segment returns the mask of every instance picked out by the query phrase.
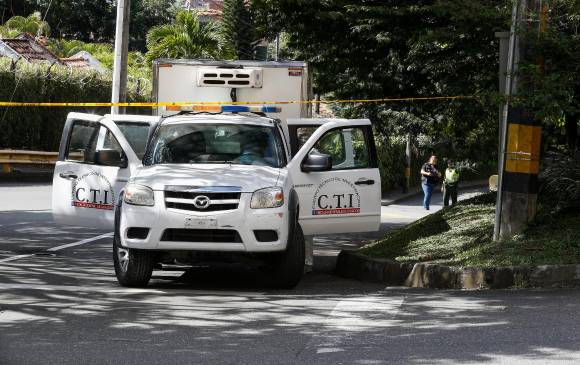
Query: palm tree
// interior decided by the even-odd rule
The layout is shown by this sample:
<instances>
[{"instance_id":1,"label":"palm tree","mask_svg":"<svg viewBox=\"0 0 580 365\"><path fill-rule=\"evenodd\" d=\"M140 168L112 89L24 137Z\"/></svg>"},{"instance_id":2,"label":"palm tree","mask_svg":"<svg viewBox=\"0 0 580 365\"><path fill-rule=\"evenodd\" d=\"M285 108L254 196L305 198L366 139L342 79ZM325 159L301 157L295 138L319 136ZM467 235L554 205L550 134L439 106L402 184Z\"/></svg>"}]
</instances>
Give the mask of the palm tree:
<instances>
[{"instance_id":1,"label":"palm tree","mask_svg":"<svg viewBox=\"0 0 580 365\"><path fill-rule=\"evenodd\" d=\"M84 50L85 43L79 40L54 39L50 39L48 42L48 47L53 53L59 57L70 57L80 51Z\"/></svg>"},{"instance_id":2,"label":"palm tree","mask_svg":"<svg viewBox=\"0 0 580 365\"><path fill-rule=\"evenodd\" d=\"M48 36L50 32L50 28L47 22L42 19L40 12L35 12L28 16L29 17L17 16L11 17L3 26L8 29L31 34L37 36L41 35Z\"/></svg>"},{"instance_id":3,"label":"palm tree","mask_svg":"<svg viewBox=\"0 0 580 365\"><path fill-rule=\"evenodd\" d=\"M156 26L150 29L147 35L147 45L148 51L146 56L149 61L158 58L208 58L213 59L222 57L223 46L218 34L218 30L213 22L203 23L200 22L196 13L191 11L181 11L176 14L174 22L170 24Z\"/></svg>"}]
</instances>

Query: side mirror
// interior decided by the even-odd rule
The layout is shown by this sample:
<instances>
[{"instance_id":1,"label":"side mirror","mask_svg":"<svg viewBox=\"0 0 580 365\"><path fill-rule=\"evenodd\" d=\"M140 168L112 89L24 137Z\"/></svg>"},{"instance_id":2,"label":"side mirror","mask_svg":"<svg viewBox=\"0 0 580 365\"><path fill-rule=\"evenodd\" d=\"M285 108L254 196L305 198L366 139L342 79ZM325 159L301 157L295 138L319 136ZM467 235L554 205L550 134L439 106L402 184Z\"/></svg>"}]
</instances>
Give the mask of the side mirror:
<instances>
[{"instance_id":1,"label":"side mirror","mask_svg":"<svg viewBox=\"0 0 580 365\"><path fill-rule=\"evenodd\" d=\"M330 171L332 168L332 158L330 155L317 153L312 153L308 155L303 161L300 169L304 172L317 172Z\"/></svg>"},{"instance_id":2,"label":"side mirror","mask_svg":"<svg viewBox=\"0 0 580 365\"><path fill-rule=\"evenodd\" d=\"M111 149L102 149L104 150L97 151L95 155L95 163L99 165L107 166L111 166L125 168L129 165L126 159L119 151Z\"/></svg>"}]
</instances>

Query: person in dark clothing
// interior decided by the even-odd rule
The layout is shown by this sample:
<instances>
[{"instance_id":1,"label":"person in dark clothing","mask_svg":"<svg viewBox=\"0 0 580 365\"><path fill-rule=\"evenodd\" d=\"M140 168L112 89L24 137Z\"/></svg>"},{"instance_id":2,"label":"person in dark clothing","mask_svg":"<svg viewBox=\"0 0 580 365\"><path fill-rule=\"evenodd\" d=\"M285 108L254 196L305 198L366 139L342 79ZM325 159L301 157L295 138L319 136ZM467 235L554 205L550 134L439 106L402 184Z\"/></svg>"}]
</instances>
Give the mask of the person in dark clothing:
<instances>
[{"instance_id":1,"label":"person in dark clothing","mask_svg":"<svg viewBox=\"0 0 580 365\"><path fill-rule=\"evenodd\" d=\"M449 206L449 201L451 197L452 205L455 205L457 202L457 195L459 179L459 172L451 159L447 159L447 168L445 171L442 190L443 190L443 194L444 206Z\"/></svg>"},{"instance_id":2,"label":"person in dark clothing","mask_svg":"<svg viewBox=\"0 0 580 365\"><path fill-rule=\"evenodd\" d=\"M441 177L441 173L436 169L437 161L437 157L434 155L432 155L427 163L424 164L420 171L422 178L422 185L424 196L423 206L426 210L430 210L430 202L433 190L439 182Z\"/></svg>"}]
</instances>

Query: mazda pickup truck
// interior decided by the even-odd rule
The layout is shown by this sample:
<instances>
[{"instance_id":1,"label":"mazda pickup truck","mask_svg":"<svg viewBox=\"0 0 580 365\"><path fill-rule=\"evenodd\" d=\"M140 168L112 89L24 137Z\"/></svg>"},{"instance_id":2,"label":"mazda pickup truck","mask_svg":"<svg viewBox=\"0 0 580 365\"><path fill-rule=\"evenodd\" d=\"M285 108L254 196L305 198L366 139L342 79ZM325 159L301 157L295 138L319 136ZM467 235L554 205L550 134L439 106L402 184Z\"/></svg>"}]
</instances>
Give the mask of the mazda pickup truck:
<instances>
[{"instance_id":1,"label":"mazda pickup truck","mask_svg":"<svg viewBox=\"0 0 580 365\"><path fill-rule=\"evenodd\" d=\"M216 111L191 110L165 117L95 115L70 113L64 128L53 180L53 214L56 221L63 224L113 230L112 249L115 272L119 283L124 286L140 287L148 285L153 271L178 263L193 265L197 263L248 257L259 260L276 287L291 288L299 282L304 270L305 236L378 230L380 218L380 179L371 125L368 120L313 119L290 119L283 121L265 116L273 107L225 106Z\"/></svg>"}]
</instances>

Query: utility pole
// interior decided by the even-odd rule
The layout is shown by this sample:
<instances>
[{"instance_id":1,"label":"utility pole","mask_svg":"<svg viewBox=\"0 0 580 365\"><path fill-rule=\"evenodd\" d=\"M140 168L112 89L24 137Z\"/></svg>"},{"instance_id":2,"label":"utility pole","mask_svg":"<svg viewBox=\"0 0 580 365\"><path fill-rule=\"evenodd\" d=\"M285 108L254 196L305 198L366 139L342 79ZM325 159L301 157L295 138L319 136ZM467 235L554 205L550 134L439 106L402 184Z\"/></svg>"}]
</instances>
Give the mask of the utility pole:
<instances>
[{"instance_id":1,"label":"utility pole","mask_svg":"<svg viewBox=\"0 0 580 365\"><path fill-rule=\"evenodd\" d=\"M522 48L526 47L519 31L526 26L530 16L529 9L540 9L544 7L542 0L519 0L513 4L512 18L507 59L506 76L504 94L508 99L503 109L500 122L500 142L498 194L496 208L494 232L494 240L515 235L523 232L530 220L534 218L537 210L538 175L539 171L539 159L541 140L541 123L528 111L521 107L510 106L509 98L517 94L518 85L518 64L522 58Z\"/></svg>"},{"instance_id":2,"label":"utility pole","mask_svg":"<svg viewBox=\"0 0 580 365\"><path fill-rule=\"evenodd\" d=\"M278 33L276 37L275 44L275 61L279 61L280 43L280 34Z\"/></svg>"},{"instance_id":3,"label":"utility pole","mask_svg":"<svg viewBox=\"0 0 580 365\"><path fill-rule=\"evenodd\" d=\"M130 18L130 0L117 0L117 11L116 24L115 41L114 60L113 75L112 96L111 100L113 103L126 102L127 92L127 73L128 51L129 28ZM126 109L113 106L111 109L111 114L123 114Z\"/></svg>"},{"instance_id":4,"label":"utility pole","mask_svg":"<svg viewBox=\"0 0 580 365\"><path fill-rule=\"evenodd\" d=\"M405 184L403 188L403 192L408 192L410 188L411 178L411 165L412 161L411 140L411 133L407 133L406 138L406 153L405 170L404 174L405 178Z\"/></svg>"}]
</instances>

